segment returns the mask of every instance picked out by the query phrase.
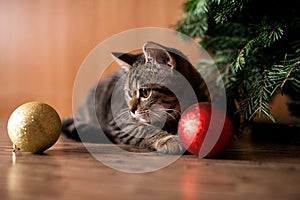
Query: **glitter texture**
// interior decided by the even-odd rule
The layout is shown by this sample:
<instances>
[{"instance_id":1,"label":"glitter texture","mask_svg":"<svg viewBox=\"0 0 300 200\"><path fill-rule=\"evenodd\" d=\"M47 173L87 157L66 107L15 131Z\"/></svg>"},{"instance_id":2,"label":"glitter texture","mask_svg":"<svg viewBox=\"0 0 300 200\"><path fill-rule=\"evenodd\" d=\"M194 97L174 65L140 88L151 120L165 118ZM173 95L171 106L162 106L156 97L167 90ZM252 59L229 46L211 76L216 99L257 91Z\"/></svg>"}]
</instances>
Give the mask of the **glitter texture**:
<instances>
[{"instance_id":1,"label":"glitter texture","mask_svg":"<svg viewBox=\"0 0 300 200\"><path fill-rule=\"evenodd\" d=\"M17 108L11 115L8 121L7 130L10 138L14 145L22 150L27 151L34 153L41 153L52 146L56 142L59 137L61 130L61 121L59 116L55 110L50 106L44 103L36 102L30 102L22 105Z\"/></svg>"}]
</instances>

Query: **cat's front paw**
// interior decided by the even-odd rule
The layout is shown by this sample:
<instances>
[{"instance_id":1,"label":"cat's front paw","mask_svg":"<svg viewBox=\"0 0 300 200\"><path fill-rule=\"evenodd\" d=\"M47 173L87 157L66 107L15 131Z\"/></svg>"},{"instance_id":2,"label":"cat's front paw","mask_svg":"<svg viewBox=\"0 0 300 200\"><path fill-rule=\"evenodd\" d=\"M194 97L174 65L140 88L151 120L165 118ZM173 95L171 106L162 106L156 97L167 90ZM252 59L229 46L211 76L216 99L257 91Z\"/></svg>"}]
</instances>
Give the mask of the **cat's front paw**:
<instances>
[{"instance_id":1,"label":"cat's front paw","mask_svg":"<svg viewBox=\"0 0 300 200\"><path fill-rule=\"evenodd\" d=\"M180 154L184 153L185 150L180 143L179 138L177 135L169 135L159 139L156 143L155 141L154 148L155 148L157 152L163 153L176 154Z\"/></svg>"}]
</instances>

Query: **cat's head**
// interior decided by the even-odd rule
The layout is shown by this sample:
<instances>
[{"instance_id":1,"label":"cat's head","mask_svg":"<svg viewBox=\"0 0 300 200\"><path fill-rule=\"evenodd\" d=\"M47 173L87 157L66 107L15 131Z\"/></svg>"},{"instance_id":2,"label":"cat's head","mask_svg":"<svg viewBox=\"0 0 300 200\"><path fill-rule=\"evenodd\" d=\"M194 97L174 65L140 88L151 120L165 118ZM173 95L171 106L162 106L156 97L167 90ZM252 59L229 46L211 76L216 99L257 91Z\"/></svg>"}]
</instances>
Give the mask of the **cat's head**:
<instances>
[{"instance_id":1,"label":"cat's head","mask_svg":"<svg viewBox=\"0 0 300 200\"><path fill-rule=\"evenodd\" d=\"M143 47L143 53L138 54L118 53L113 53L114 56L118 58L117 62L123 66L126 66L127 76L124 88L125 93L125 97L131 116L136 120L143 123L147 123L169 129L177 130L177 123L180 117L181 110L179 101L177 97L169 87L173 80L169 79L180 66L184 65L190 65L185 56L177 50L165 47L159 44L152 42L148 42Z\"/></svg>"}]
</instances>

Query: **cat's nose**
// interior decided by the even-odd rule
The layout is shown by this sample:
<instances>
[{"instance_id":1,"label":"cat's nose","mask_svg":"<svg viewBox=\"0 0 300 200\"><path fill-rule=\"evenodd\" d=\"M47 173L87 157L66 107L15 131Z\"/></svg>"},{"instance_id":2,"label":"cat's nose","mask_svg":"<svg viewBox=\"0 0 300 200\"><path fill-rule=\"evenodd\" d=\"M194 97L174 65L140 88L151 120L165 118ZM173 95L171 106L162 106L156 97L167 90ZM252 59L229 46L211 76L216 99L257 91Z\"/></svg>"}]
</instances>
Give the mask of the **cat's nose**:
<instances>
[{"instance_id":1,"label":"cat's nose","mask_svg":"<svg viewBox=\"0 0 300 200\"><path fill-rule=\"evenodd\" d=\"M137 104L135 99L132 99L129 105L129 110L133 113L135 113L137 110Z\"/></svg>"},{"instance_id":2,"label":"cat's nose","mask_svg":"<svg viewBox=\"0 0 300 200\"><path fill-rule=\"evenodd\" d=\"M135 107L129 107L130 112L133 114L135 114L137 110L137 108Z\"/></svg>"}]
</instances>

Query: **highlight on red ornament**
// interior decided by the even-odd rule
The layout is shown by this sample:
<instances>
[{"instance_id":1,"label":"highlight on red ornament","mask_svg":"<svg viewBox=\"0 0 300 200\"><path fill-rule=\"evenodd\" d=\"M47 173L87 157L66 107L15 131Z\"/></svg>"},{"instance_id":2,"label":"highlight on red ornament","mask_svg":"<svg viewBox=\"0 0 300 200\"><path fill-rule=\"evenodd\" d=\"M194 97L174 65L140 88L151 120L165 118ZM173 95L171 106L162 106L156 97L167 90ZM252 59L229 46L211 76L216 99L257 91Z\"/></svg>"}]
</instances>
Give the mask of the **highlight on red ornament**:
<instances>
[{"instance_id":1,"label":"highlight on red ornament","mask_svg":"<svg viewBox=\"0 0 300 200\"><path fill-rule=\"evenodd\" d=\"M227 147L230 142L233 135L233 128L231 120L225 111L217 106L207 102L202 102L193 105L186 110L182 115L179 122L178 128L178 132L180 140L183 146L191 153L200 157L209 157L214 156L223 151ZM222 128L217 128L221 126Z\"/></svg>"}]
</instances>

